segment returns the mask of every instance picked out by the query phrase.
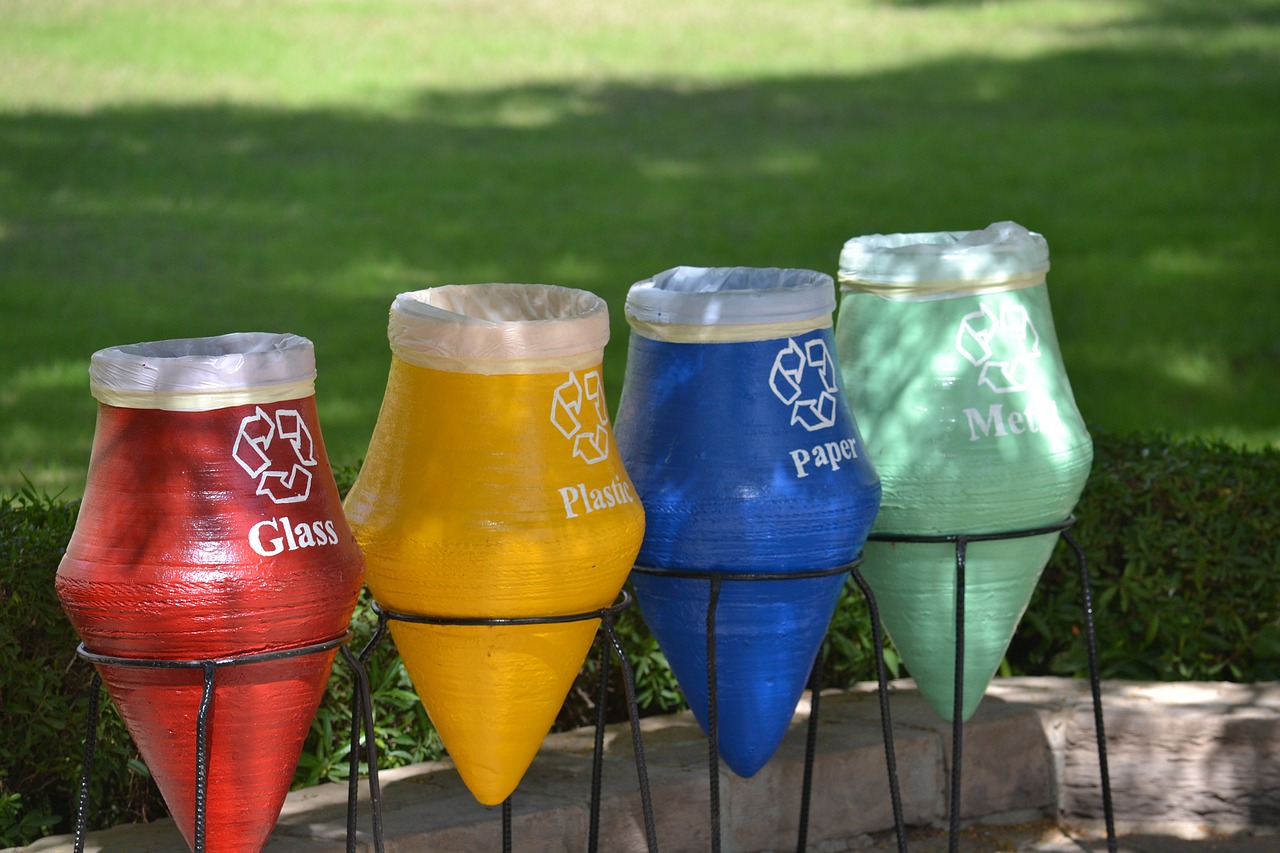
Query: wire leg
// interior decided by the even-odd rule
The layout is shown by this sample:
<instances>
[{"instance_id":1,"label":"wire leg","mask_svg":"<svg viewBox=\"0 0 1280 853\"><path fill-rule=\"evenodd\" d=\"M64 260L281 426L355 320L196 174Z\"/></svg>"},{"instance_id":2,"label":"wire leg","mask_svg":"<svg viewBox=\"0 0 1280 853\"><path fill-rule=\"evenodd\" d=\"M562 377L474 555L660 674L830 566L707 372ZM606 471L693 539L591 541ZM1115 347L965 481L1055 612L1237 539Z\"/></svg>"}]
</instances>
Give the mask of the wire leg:
<instances>
[{"instance_id":1,"label":"wire leg","mask_svg":"<svg viewBox=\"0 0 1280 853\"><path fill-rule=\"evenodd\" d=\"M710 581L710 589L706 620L707 646L706 650L707 662L708 739L711 830L712 853L720 853L721 845L720 796L718 742L718 694L716 658L716 611L722 579L714 575Z\"/></svg>"},{"instance_id":2,"label":"wire leg","mask_svg":"<svg viewBox=\"0 0 1280 853\"><path fill-rule=\"evenodd\" d=\"M618 657L624 681L624 687L628 704L633 747L635 757L642 804L642 810L649 853L658 853L655 821L639 721L634 675L615 630L611 613L607 614L605 620L605 628L611 644Z\"/></svg>"},{"instance_id":3,"label":"wire leg","mask_svg":"<svg viewBox=\"0 0 1280 853\"><path fill-rule=\"evenodd\" d=\"M95 665L128 668L201 670L202 690L196 714L194 753L193 830L190 842L193 853L204 853L207 846L211 715L214 710L216 675L220 667L276 661L333 650L346 643L352 635L348 632L341 637L301 646L245 654L217 659L179 659L122 657L91 652L82 643L77 647L76 654ZM89 742L83 767L81 813L78 817L76 853L83 853L85 816L87 812L87 790L93 745ZM95 717L98 705L96 691L89 702ZM91 722L89 741L93 738L96 720ZM238 760L232 755L227 758L232 765ZM102 683L95 672L95 685ZM234 714L237 708L227 708L228 713ZM230 743L234 753L237 743Z\"/></svg>"},{"instance_id":4,"label":"wire leg","mask_svg":"<svg viewBox=\"0 0 1280 853\"><path fill-rule=\"evenodd\" d=\"M1107 756L1104 721L1091 588L1084 550L1069 533L1064 531L1062 536L1076 554L1082 592L1085 628L1098 755L1108 849L1109 853L1116 853L1117 844Z\"/></svg>"},{"instance_id":5,"label":"wire leg","mask_svg":"<svg viewBox=\"0 0 1280 853\"><path fill-rule=\"evenodd\" d=\"M359 744L362 726L365 738L375 853L384 853L384 841L376 741L374 735L371 690L367 672L361 660L351 653L345 645L339 650L353 672L353 688L351 700L351 744L349 756L349 775L346 853L356 853L357 815L360 754ZM372 650L370 645L361 656Z\"/></svg>"},{"instance_id":6,"label":"wire leg","mask_svg":"<svg viewBox=\"0 0 1280 853\"><path fill-rule=\"evenodd\" d=\"M359 768L359 747L361 727L361 702L359 687L359 676L355 674L360 662L354 660L345 646L342 650L344 658L353 671L353 687L350 704L351 735L349 757L346 853L356 853L356 840L358 809Z\"/></svg>"},{"instance_id":7,"label":"wire leg","mask_svg":"<svg viewBox=\"0 0 1280 853\"><path fill-rule=\"evenodd\" d=\"M961 804L961 778L963 730L964 684L965 595L965 562L968 542L962 537L956 541L956 584L955 607L956 628L952 734L953 742L951 775L949 853L958 853Z\"/></svg>"},{"instance_id":8,"label":"wire leg","mask_svg":"<svg viewBox=\"0 0 1280 853\"><path fill-rule=\"evenodd\" d=\"M591 801L589 819L588 852L595 853L598 849L600 822L601 794L603 767L604 733L607 717L607 712L610 652L607 635L601 646L599 669L600 681L597 703L597 712L592 769Z\"/></svg>"},{"instance_id":9,"label":"wire leg","mask_svg":"<svg viewBox=\"0 0 1280 853\"><path fill-rule=\"evenodd\" d=\"M359 775L359 737L361 720L365 737L371 809L376 853L384 853L384 842L378 762L372 702L372 691L368 676L367 665L374 651L382 642L388 631L388 616L377 610L378 621L369 640L356 657L344 646L340 647L341 653L352 669L354 680L352 700L352 735L349 770L347 853L355 853L356 821Z\"/></svg>"},{"instance_id":10,"label":"wire leg","mask_svg":"<svg viewBox=\"0 0 1280 853\"><path fill-rule=\"evenodd\" d=\"M891 803L899 853L907 853L905 827L888 697L888 675L883 653L883 637L877 602L872 591L858 570L854 568L851 574L868 603L872 634L872 642L876 655L878 687L883 737L885 746L887 770L890 786Z\"/></svg>"},{"instance_id":11,"label":"wire leg","mask_svg":"<svg viewBox=\"0 0 1280 853\"><path fill-rule=\"evenodd\" d=\"M358 657L359 666L356 671L364 682L362 710L366 745L366 762L369 769L369 784L376 853L384 853L384 838L377 747L376 743L372 699L372 689L368 677L367 665L374 651L387 635L389 628L389 617L384 613L379 613L379 619L369 643L361 651Z\"/></svg>"},{"instance_id":12,"label":"wire leg","mask_svg":"<svg viewBox=\"0 0 1280 853\"><path fill-rule=\"evenodd\" d=\"M81 780L78 800L74 848L74 853L83 853L88 819L88 807L90 795L90 784L93 758L96 747L96 729L100 705L101 679L96 669L94 669L88 694L87 724L84 745Z\"/></svg>"},{"instance_id":13,"label":"wire leg","mask_svg":"<svg viewBox=\"0 0 1280 853\"><path fill-rule=\"evenodd\" d=\"M512 812L512 799L510 795L502 804L502 847L503 853L512 853L512 825L513 821Z\"/></svg>"},{"instance_id":14,"label":"wire leg","mask_svg":"<svg viewBox=\"0 0 1280 853\"><path fill-rule=\"evenodd\" d=\"M211 661L207 661L202 664L203 678L203 690L197 716L195 766L196 775L195 784L194 853L204 853L206 846L206 831L208 767L208 728L209 716L212 708L216 671L216 665Z\"/></svg>"},{"instance_id":15,"label":"wire leg","mask_svg":"<svg viewBox=\"0 0 1280 853\"><path fill-rule=\"evenodd\" d=\"M825 657L825 641L820 647L810 674L809 685L811 698L809 719L807 729L805 758L803 771L798 835L796 853L806 853L812 790L812 782L815 760L818 721L820 710L820 701L822 674Z\"/></svg>"}]
</instances>

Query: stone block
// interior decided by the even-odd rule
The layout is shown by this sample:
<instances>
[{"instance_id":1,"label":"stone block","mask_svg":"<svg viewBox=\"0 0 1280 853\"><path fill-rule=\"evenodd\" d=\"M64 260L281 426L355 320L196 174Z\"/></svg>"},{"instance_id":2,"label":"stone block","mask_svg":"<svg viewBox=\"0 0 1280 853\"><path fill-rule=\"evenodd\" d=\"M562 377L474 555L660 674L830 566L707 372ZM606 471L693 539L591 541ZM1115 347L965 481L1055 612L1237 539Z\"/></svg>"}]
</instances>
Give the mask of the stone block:
<instances>
[{"instance_id":1,"label":"stone block","mask_svg":"<svg viewBox=\"0 0 1280 853\"><path fill-rule=\"evenodd\" d=\"M1280 823L1280 685L1105 683L1103 687L1108 754L1118 829L1142 852L1172 850L1176 840L1246 830L1262 845L1239 850L1272 850ZM1055 813L1073 836L1098 835L1103 810L1089 682L1047 678L997 679L963 732L961 816L967 821L1023 820ZM893 826L878 697L872 684L822 694L807 838L810 851L879 850ZM501 849L502 808L478 805L448 760L384 771L380 774L387 853ZM594 729L550 735L513 798L512 837L516 850L577 851L588 849ZM667 853L703 853L711 847L708 745L688 712L642 720L644 756L659 849ZM806 696L777 754L753 779L742 779L719 767L723 853L790 851L796 848L809 709ZM889 698L904 819L920 833L946 833L952 730L906 682L894 682ZM600 849L616 853L642 853L648 849L630 726L624 722L605 729L599 832ZM342 853L345 849L347 785L322 786L290 793L265 853ZM171 820L90 833L85 853L184 853L187 849ZM373 853L367 781L359 786L358 853ZM21 853L72 853L73 838L62 836L39 840ZM1090 840L1081 849L1103 849Z\"/></svg>"},{"instance_id":2,"label":"stone block","mask_svg":"<svg viewBox=\"0 0 1280 853\"><path fill-rule=\"evenodd\" d=\"M973 819L1015 810L1024 813L1052 813L1056 803L1054 757L1040 718L1035 709L1021 704L1009 702L988 693L962 729L960 763L961 819ZM893 684L888 698L897 743L911 731L929 732L938 738L945 770L942 799L944 809L949 809L953 742L953 725L942 719L906 680Z\"/></svg>"},{"instance_id":3,"label":"stone block","mask_svg":"<svg viewBox=\"0 0 1280 853\"><path fill-rule=\"evenodd\" d=\"M1280 692L1275 685L1254 685L1186 683L1141 685L1110 683L1104 696L1104 719L1113 802L1117 823L1127 830L1167 830L1171 825L1193 833L1199 831L1232 832L1253 826L1280 826ZM1065 752L1061 805L1065 821L1097 821L1103 814L1092 704L1077 700L1065 715Z\"/></svg>"}]
</instances>

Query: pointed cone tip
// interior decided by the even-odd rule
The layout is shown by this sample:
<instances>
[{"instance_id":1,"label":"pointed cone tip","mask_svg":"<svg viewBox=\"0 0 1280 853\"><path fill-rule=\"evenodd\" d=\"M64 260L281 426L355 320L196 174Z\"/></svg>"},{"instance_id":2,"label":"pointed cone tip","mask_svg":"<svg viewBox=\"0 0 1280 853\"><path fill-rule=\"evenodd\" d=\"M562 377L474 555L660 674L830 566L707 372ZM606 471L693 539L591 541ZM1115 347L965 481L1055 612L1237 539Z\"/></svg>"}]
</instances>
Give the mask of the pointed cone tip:
<instances>
[{"instance_id":1,"label":"pointed cone tip","mask_svg":"<svg viewBox=\"0 0 1280 853\"><path fill-rule=\"evenodd\" d=\"M392 622L393 637L416 690L463 781L478 801L488 806L503 803L518 786L550 730L589 651L598 626L598 620L530 625L471 626L442 626Z\"/></svg>"}]
</instances>

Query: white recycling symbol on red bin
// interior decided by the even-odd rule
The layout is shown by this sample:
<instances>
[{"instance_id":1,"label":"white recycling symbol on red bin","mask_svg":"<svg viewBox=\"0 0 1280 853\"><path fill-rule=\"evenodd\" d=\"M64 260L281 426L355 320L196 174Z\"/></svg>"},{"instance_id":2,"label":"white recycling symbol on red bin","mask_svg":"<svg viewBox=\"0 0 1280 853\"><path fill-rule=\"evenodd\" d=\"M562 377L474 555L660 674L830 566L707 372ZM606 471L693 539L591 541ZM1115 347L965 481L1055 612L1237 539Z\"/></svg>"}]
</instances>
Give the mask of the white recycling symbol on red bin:
<instances>
[{"instance_id":1,"label":"white recycling symbol on red bin","mask_svg":"<svg viewBox=\"0 0 1280 853\"><path fill-rule=\"evenodd\" d=\"M835 365L823 339L816 338L807 342L803 347L793 339L789 338L786 345L777 353L770 373L769 384L775 396L782 402L792 407L790 425L798 424L810 432L835 425L837 407Z\"/></svg>"},{"instance_id":2,"label":"white recycling symbol on red bin","mask_svg":"<svg viewBox=\"0 0 1280 853\"><path fill-rule=\"evenodd\" d=\"M298 503L308 499L313 476L310 469L318 464L312 436L299 412L292 409L278 409L273 416L257 406L255 413L244 418L241 422L231 455L242 469L257 481L256 494L268 496L276 504Z\"/></svg>"},{"instance_id":3,"label":"white recycling symbol on red bin","mask_svg":"<svg viewBox=\"0 0 1280 853\"><path fill-rule=\"evenodd\" d=\"M555 389L550 415L551 422L564 437L572 441L572 456L581 458L586 464L595 464L608 458L609 448L608 413L599 370L585 372L580 380L577 374L571 371L567 380Z\"/></svg>"},{"instance_id":4,"label":"white recycling symbol on red bin","mask_svg":"<svg viewBox=\"0 0 1280 853\"><path fill-rule=\"evenodd\" d=\"M956 348L973 366L982 368L976 384L988 386L997 393L1007 393L1021 391L1026 387L1032 362L1041 357L1038 334L1024 306L1008 303L1001 306L999 315L986 305L979 303L980 310L963 316L956 334Z\"/></svg>"}]
</instances>

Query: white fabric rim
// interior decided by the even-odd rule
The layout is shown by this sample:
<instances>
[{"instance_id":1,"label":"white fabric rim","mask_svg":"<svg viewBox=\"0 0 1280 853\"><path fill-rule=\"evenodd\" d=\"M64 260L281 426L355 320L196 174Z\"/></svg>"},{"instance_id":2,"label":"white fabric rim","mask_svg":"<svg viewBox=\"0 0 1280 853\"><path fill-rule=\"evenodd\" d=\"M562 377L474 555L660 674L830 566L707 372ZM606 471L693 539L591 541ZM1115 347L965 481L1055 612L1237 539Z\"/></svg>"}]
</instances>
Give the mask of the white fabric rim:
<instances>
[{"instance_id":1,"label":"white fabric rim","mask_svg":"<svg viewBox=\"0 0 1280 853\"><path fill-rule=\"evenodd\" d=\"M828 320L835 307L834 281L831 276L813 270L772 268L726 267L715 268L679 266L636 283L630 288L626 301L627 319L634 329L638 324L685 326L751 326L813 321L825 315Z\"/></svg>"},{"instance_id":2,"label":"white fabric rim","mask_svg":"<svg viewBox=\"0 0 1280 853\"><path fill-rule=\"evenodd\" d=\"M602 352L598 350L552 358L526 359L505 358L493 359L448 357L428 355L409 349L397 349L393 347L393 357L410 365L445 372L490 375L533 374L583 370L598 366L602 363Z\"/></svg>"},{"instance_id":3,"label":"white fabric rim","mask_svg":"<svg viewBox=\"0 0 1280 853\"><path fill-rule=\"evenodd\" d=\"M896 300L909 300L924 301L961 296L972 296L1011 291L1032 287L1045 283L1047 271L1038 271L1014 276L996 276L974 279L944 279L910 282L884 282L867 280L841 274L838 281L842 292L861 292Z\"/></svg>"},{"instance_id":4,"label":"white fabric rim","mask_svg":"<svg viewBox=\"0 0 1280 853\"><path fill-rule=\"evenodd\" d=\"M119 407L188 411L205 411L253 403L268 403L313 396L316 375L313 343L297 335L253 332L139 343L107 348L92 354L90 365L90 389L94 397L103 403Z\"/></svg>"},{"instance_id":5,"label":"white fabric rim","mask_svg":"<svg viewBox=\"0 0 1280 853\"><path fill-rule=\"evenodd\" d=\"M559 369L559 362L567 359L575 363L599 363L610 334L607 306L602 298L587 291L552 285L492 283L445 286L398 294L390 310L388 336L392 352L405 362L435 369L482 373L533 373Z\"/></svg>"},{"instance_id":6,"label":"white fabric rim","mask_svg":"<svg viewBox=\"0 0 1280 853\"><path fill-rule=\"evenodd\" d=\"M869 235L853 238L845 243L841 253L839 276L842 291L866 292L897 299L932 299L1013 290L1042 284L1049 268L1048 246L1043 236L1013 222L997 222L981 230Z\"/></svg>"},{"instance_id":7,"label":"white fabric rim","mask_svg":"<svg viewBox=\"0 0 1280 853\"><path fill-rule=\"evenodd\" d=\"M820 317L782 323L729 325L701 325L648 323L628 317L628 321L634 333L649 339L672 343L717 343L752 342L778 339L801 335L833 326L830 313Z\"/></svg>"}]
</instances>

